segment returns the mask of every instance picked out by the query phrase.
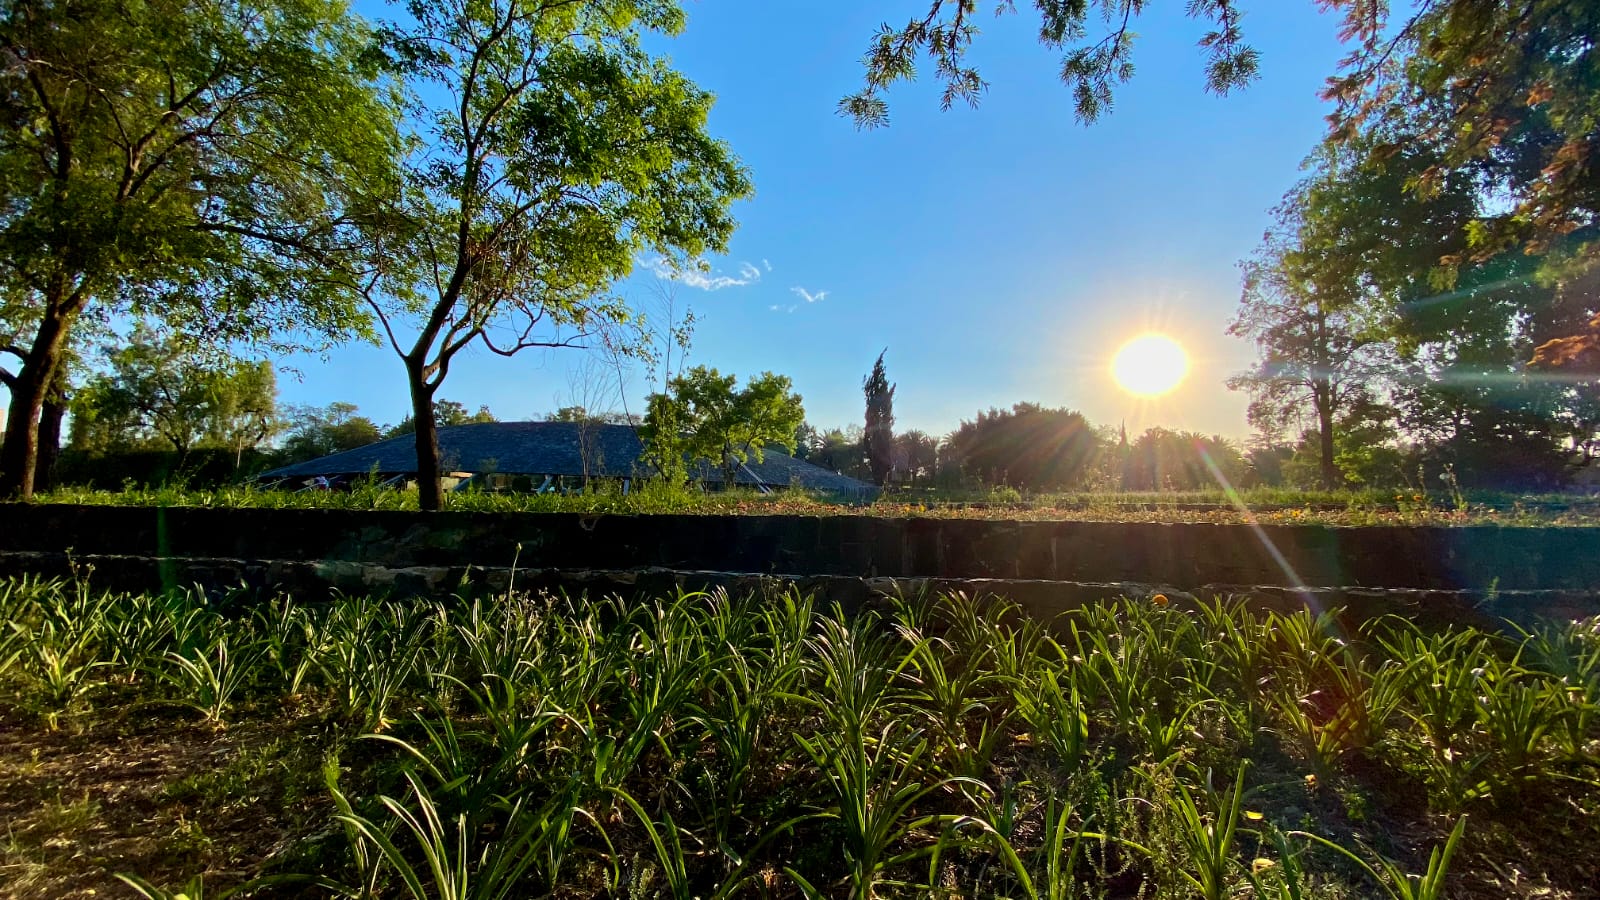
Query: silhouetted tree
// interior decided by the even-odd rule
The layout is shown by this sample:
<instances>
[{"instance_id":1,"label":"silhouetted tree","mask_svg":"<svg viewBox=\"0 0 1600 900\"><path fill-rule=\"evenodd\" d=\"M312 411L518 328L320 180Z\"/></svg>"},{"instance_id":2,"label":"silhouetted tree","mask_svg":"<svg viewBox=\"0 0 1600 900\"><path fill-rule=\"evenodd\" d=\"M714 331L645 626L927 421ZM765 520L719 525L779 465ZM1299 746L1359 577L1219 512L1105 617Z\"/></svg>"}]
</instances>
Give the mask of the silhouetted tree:
<instances>
[{"instance_id":1,"label":"silhouetted tree","mask_svg":"<svg viewBox=\"0 0 1600 900\"><path fill-rule=\"evenodd\" d=\"M884 364L885 351L881 352L870 373L862 382L866 402L863 447L874 483L881 485L886 484L893 468L894 426L893 399L896 387L888 381Z\"/></svg>"},{"instance_id":2,"label":"silhouetted tree","mask_svg":"<svg viewBox=\"0 0 1600 900\"><path fill-rule=\"evenodd\" d=\"M1144 432L1130 447L1128 466L1128 490L1196 490L1238 486L1245 473L1245 461L1238 448L1224 438L1155 427Z\"/></svg>"},{"instance_id":3,"label":"silhouetted tree","mask_svg":"<svg viewBox=\"0 0 1600 900\"><path fill-rule=\"evenodd\" d=\"M849 429L832 429L818 436L817 440L807 460L816 465L847 476L861 478L868 477L868 470L864 460L861 437L857 430L860 426L853 426Z\"/></svg>"},{"instance_id":4,"label":"silhouetted tree","mask_svg":"<svg viewBox=\"0 0 1600 900\"><path fill-rule=\"evenodd\" d=\"M802 422L795 430L795 447L794 454L795 458L810 461L814 452L821 444L822 434L808 422Z\"/></svg>"},{"instance_id":5,"label":"silhouetted tree","mask_svg":"<svg viewBox=\"0 0 1600 900\"><path fill-rule=\"evenodd\" d=\"M935 439L923 432L916 430L912 430L898 436L895 441L895 466L906 473L907 479L914 485L920 481L925 482L932 479L935 475L938 459L938 445Z\"/></svg>"},{"instance_id":6,"label":"silhouetted tree","mask_svg":"<svg viewBox=\"0 0 1600 900\"><path fill-rule=\"evenodd\" d=\"M1314 157L1320 167L1317 175L1291 192L1277 210L1278 221L1254 256L1242 264L1244 275L1240 307L1227 333L1254 342L1259 357L1250 370L1228 379L1229 389L1247 391L1251 399L1247 414L1251 424L1264 431L1280 431L1309 413L1318 432L1319 485L1332 490L1346 480L1335 460L1340 421L1348 410L1363 405L1370 407L1388 355L1371 320L1375 317L1358 286L1360 281L1346 273L1326 274L1321 262L1331 248L1304 245L1302 236L1327 230L1303 225L1307 195L1314 193L1314 182L1331 178L1332 157L1324 152Z\"/></svg>"},{"instance_id":7,"label":"silhouetted tree","mask_svg":"<svg viewBox=\"0 0 1600 900\"><path fill-rule=\"evenodd\" d=\"M1066 409L1049 409L1033 403L1018 403L1010 410L993 409L979 413L975 420L964 422L947 440L947 452L958 460L963 473L990 485L1002 485L1033 490L1062 490L1080 485L1089 473L1099 448L1099 438L1082 414Z\"/></svg>"}]
</instances>

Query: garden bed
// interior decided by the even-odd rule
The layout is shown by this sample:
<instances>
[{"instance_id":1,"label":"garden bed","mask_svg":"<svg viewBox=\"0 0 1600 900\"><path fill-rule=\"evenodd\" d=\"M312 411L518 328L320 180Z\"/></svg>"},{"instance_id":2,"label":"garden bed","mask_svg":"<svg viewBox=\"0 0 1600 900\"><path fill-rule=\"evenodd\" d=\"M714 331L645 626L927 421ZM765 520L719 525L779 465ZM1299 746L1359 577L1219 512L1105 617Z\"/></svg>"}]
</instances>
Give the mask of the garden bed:
<instances>
[{"instance_id":1,"label":"garden bed","mask_svg":"<svg viewBox=\"0 0 1600 900\"><path fill-rule=\"evenodd\" d=\"M259 880L260 896L442 896L438 882L464 872L477 896L775 896L1255 896L1370 897L1394 893L1396 872L1430 877L1439 897L1583 897L1600 879L1600 620L1548 624L1523 638L1459 628L1431 632L1389 617L1347 632L1334 617L1254 612L1225 602L1185 608L1163 596L1089 606L1054 624L1014 615L1004 604L953 597L835 617L794 593L777 602L688 594L639 605L511 593L474 602L329 598L328 602L229 604L191 594L102 595L86 584L29 580L0 585L5 667L0 674L0 813L10 821L0 859L8 896L134 896L116 877L147 879L151 897L203 876L208 894Z\"/></svg>"}]
</instances>

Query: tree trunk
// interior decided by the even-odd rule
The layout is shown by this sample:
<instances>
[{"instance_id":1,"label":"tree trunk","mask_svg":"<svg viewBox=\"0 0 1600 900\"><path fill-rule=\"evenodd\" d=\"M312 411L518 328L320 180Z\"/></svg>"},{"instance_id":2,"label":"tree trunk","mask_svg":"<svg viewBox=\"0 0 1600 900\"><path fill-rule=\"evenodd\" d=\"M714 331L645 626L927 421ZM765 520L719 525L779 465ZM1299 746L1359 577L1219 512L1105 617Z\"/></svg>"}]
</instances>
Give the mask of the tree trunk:
<instances>
[{"instance_id":1,"label":"tree trunk","mask_svg":"<svg viewBox=\"0 0 1600 900\"><path fill-rule=\"evenodd\" d=\"M1324 381L1314 389L1314 397L1319 423L1319 456L1321 480L1324 487L1331 490L1339 487L1342 481L1335 459L1334 423L1331 385Z\"/></svg>"},{"instance_id":2,"label":"tree trunk","mask_svg":"<svg viewBox=\"0 0 1600 900\"><path fill-rule=\"evenodd\" d=\"M35 491L50 491L55 485L54 470L61 451L62 424L67 410L66 398L60 389L53 391L42 407L38 431L38 446L34 481Z\"/></svg>"},{"instance_id":3,"label":"tree trunk","mask_svg":"<svg viewBox=\"0 0 1600 900\"><path fill-rule=\"evenodd\" d=\"M38 391L32 388L20 375L11 393L11 402L8 410L4 444L0 446L0 498L25 500L31 499L33 492L33 474L37 458L38 416L42 406Z\"/></svg>"},{"instance_id":4,"label":"tree trunk","mask_svg":"<svg viewBox=\"0 0 1600 900\"><path fill-rule=\"evenodd\" d=\"M58 303L48 303L32 346L26 355L11 391L4 442L0 449L0 498L27 500L32 499L39 454L40 418L61 360L69 325L69 316L61 312Z\"/></svg>"},{"instance_id":5,"label":"tree trunk","mask_svg":"<svg viewBox=\"0 0 1600 900\"><path fill-rule=\"evenodd\" d=\"M414 434L417 460L416 475L420 510L437 511L443 508L442 476L436 423L433 407L433 389L428 386L420 371L408 365L408 378L413 407Z\"/></svg>"}]
</instances>

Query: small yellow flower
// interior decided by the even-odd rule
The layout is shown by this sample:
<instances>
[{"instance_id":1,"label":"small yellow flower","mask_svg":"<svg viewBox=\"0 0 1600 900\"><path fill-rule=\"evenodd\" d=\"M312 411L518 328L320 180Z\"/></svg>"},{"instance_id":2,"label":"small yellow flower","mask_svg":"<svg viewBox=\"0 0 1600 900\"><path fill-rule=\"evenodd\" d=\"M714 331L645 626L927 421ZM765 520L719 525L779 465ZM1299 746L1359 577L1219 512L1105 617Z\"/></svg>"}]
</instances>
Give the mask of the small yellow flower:
<instances>
[{"instance_id":1,"label":"small yellow flower","mask_svg":"<svg viewBox=\"0 0 1600 900\"><path fill-rule=\"evenodd\" d=\"M1311 789L1316 789L1318 786L1318 779L1315 773L1311 773L1306 775L1304 779L1307 787Z\"/></svg>"},{"instance_id":2,"label":"small yellow flower","mask_svg":"<svg viewBox=\"0 0 1600 900\"><path fill-rule=\"evenodd\" d=\"M1152 601L1156 606L1164 607L1168 605L1170 601L1163 593L1157 593L1151 596Z\"/></svg>"},{"instance_id":3,"label":"small yellow flower","mask_svg":"<svg viewBox=\"0 0 1600 900\"><path fill-rule=\"evenodd\" d=\"M1244 815L1247 820L1254 821L1261 821L1265 818L1262 813L1255 811L1245 811Z\"/></svg>"},{"instance_id":4,"label":"small yellow flower","mask_svg":"<svg viewBox=\"0 0 1600 900\"><path fill-rule=\"evenodd\" d=\"M1257 858L1253 860L1251 868L1254 874L1259 874L1275 867L1276 865L1275 861L1267 858Z\"/></svg>"}]
</instances>

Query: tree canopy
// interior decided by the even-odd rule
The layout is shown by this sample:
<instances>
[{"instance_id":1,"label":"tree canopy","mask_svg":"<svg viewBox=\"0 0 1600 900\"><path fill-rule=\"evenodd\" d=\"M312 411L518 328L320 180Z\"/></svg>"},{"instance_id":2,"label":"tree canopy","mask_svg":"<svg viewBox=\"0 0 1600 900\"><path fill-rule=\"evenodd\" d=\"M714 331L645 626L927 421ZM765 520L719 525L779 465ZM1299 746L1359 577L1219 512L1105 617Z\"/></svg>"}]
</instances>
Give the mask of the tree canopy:
<instances>
[{"instance_id":1,"label":"tree canopy","mask_svg":"<svg viewBox=\"0 0 1600 900\"><path fill-rule=\"evenodd\" d=\"M743 388L738 388L736 375L723 375L714 368L696 366L671 380L667 392L650 395L641 431L651 460L665 477L683 477L682 463L703 460L720 468L726 485L731 485L739 466L752 458L760 462L766 445L778 445L794 453L797 430L805 419L802 398L793 391L790 378L768 372L749 378Z\"/></svg>"},{"instance_id":2,"label":"tree canopy","mask_svg":"<svg viewBox=\"0 0 1600 900\"><path fill-rule=\"evenodd\" d=\"M493 423L499 421L486 405L480 405L476 412L470 412L465 404L459 402L440 398L433 403L433 415L435 423L440 427L450 427L469 424ZM384 433L384 437L389 438L413 434L416 430L415 417L408 415Z\"/></svg>"},{"instance_id":3,"label":"tree canopy","mask_svg":"<svg viewBox=\"0 0 1600 900\"><path fill-rule=\"evenodd\" d=\"M31 493L40 409L81 316L131 312L210 339L266 340L287 330L336 338L359 326L359 298L340 263L359 238L371 198L387 192L397 147L395 105L387 101L365 29L338 0L151 0L133 4L104 0L17 0L0 10L0 122L0 281L19 363L9 382L12 399L0 463L0 495Z\"/></svg>"},{"instance_id":4,"label":"tree canopy","mask_svg":"<svg viewBox=\"0 0 1600 900\"><path fill-rule=\"evenodd\" d=\"M383 431L371 419L360 414L357 404L345 402L333 402L324 407L300 406L289 407L284 416L288 433L283 443L282 452L286 464L310 460L371 444L383 439Z\"/></svg>"},{"instance_id":5,"label":"tree canopy","mask_svg":"<svg viewBox=\"0 0 1600 900\"><path fill-rule=\"evenodd\" d=\"M208 360L188 342L176 336L139 331L126 346L107 355L108 370L90 379L74 398L71 443L75 449L102 450L128 449L154 443L167 445L178 454L179 466L191 450L204 444L233 450L237 462L245 451L263 445L283 428L276 409L276 378L272 366L264 361Z\"/></svg>"}]
</instances>

